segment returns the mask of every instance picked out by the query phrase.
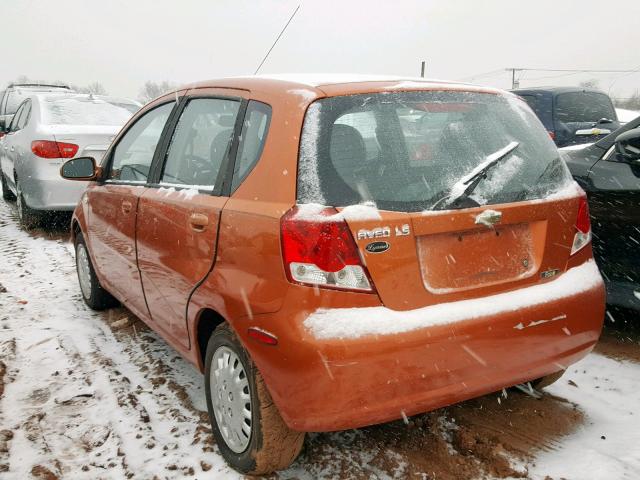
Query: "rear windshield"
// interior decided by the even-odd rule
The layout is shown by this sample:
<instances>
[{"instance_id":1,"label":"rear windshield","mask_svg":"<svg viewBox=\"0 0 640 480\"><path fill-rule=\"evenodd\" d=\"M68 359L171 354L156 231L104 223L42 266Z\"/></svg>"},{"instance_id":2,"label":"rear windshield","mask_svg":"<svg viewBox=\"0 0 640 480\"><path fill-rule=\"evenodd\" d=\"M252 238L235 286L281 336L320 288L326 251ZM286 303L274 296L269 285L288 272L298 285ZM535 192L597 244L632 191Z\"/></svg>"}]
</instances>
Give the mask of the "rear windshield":
<instances>
[{"instance_id":1,"label":"rear windshield","mask_svg":"<svg viewBox=\"0 0 640 480\"><path fill-rule=\"evenodd\" d=\"M330 205L338 207L373 201L381 210L414 211L473 206L542 198L566 185L571 180L555 146L537 118L523 101L515 97L483 93L421 91L343 96L318 100L308 108L301 141L298 177L298 202ZM477 183L462 203L456 202L470 183ZM475 175L486 166L489 166L479 180Z\"/></svg>"},{"instance_id":2,"label":"rear windshield","mask_svg":"<svg viewBox=\"0 0 640 480\"><path fill-rule=\"evenodd\" d=\"M51 125L87 125L110 126L123 126L133 114L130 108L103 100L90 97L70 97L50 97L43 99L42 118L43 123Z\"/></svg>"},{"instance_id":3,"label":"rear windshield","mask_svg":"<svg viewBox=\"0 0 640 480\"><path fill-rule=\"evenodd\" d=\"M569 92L557 95L555 111L556 119L564 123L577 123L596 122L604 118L611 120L618 120L611 101L607 95L595 92Z\"/></svg>"}]
</instances>

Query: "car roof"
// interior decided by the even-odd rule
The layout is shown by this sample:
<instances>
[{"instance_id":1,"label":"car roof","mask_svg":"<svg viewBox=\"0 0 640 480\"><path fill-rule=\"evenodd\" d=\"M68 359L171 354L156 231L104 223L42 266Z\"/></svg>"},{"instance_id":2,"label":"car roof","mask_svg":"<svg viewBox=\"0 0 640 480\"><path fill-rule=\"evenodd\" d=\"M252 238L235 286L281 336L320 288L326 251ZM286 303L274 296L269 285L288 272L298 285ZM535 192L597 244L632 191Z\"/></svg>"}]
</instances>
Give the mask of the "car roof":
<instances>
[{"instance_id":1,"label":"car roof","mask_svg":"<svg viewBox=\"0 0 640 480\"><path fill-rule=\"evenodd\" d=\"M487 92L492 93L504 93L504 91L488 87L479 87L474 85L456 82L421 78L375 75L345 74L272 74L240 77L230 77L199 82L184 86L176 90L207 88L224 88L278 94L286 93L294 95L315 97L322 96L329 96L369 91L374 92L434 89Z\"/></svg>"}]
</instances>

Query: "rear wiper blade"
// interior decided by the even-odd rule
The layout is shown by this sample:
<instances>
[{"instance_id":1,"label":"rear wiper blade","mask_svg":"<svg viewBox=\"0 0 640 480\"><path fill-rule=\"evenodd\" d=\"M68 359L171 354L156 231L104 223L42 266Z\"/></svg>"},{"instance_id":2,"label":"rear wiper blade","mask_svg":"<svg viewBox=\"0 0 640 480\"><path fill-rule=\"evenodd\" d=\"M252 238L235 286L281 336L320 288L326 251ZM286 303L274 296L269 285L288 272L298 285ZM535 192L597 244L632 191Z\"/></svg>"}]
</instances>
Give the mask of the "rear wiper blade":
<instances>
[{"instance_id":1,"label":"rear wiper blade","mask_svg":"<svg viewBox=\"0 0 640 480\"><path fill-rule=\"evenodd\" d=\"M486 178L486 174L501 161L509 156L515 150L519 147L519 142L514 141L502 149L488 156L482 163L477 166L469 173L455 183L451 188L447 197L447 204L452 204L462 197L468 197L475 189L482 179Z\"/></svg>"}]
</instances>

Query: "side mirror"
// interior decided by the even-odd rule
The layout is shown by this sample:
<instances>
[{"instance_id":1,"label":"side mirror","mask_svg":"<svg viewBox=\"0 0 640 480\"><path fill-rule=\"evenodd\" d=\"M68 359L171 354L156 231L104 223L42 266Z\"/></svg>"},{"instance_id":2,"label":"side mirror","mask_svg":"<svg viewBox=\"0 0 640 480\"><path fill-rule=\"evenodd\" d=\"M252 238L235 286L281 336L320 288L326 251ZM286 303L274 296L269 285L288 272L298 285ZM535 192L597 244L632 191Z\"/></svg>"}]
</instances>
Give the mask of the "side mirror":
<instances>
[{"instance_id":1,"label":"side mirror","mask_svg":"<svg viewBox=\"0 0 640 480\"><path fill-rule=\"evenodd\" d=\"M617 160L621 162L640 165L640 128L635 128L619 135L616 139L615 147Z\"/></svg>"},{"instance_id":2,"label":"side mirror","mask_svg":"<svg viewBox=\"0 0 640 480\"><path fill-rule=\"evenodd\" d=\"M0 116L0 133L4 134L8 133L10 122L10 118L7 116Z\"/></svg>"},{"instance_id":3,"label":"side mirror","mask_svg":"<svg viewBox=\"0 0 640 480\"><path fill-rule=\"evenodd\" d=\"M62 177L69 180L90 181L95 180L100 176L101 168L97 166L94 157L79 157L68 161L63 164L60 170L60 173Z\"/></svg>"}]
</instances>

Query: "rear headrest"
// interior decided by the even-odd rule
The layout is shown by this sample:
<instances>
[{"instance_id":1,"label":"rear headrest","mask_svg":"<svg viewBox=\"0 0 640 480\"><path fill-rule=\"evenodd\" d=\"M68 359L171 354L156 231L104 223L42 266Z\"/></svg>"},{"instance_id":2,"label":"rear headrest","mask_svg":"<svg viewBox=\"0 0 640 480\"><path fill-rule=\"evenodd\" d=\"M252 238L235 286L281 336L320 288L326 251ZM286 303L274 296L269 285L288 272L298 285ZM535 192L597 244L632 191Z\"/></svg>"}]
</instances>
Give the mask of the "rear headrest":
<instances>
[{"instance_id":1,"label":"rear headrest","mask_svg":"<svg viewBox=\"0 0 640 480\"><path fill-rule=\"evenodd\" d=\"M364 141L362 136L356 128L342 124L334 124L332 128L330 146L330 157L334 166L339 170L341 166L360 164L366 160L366 150Z\"/></svg>"}]
</instances>

